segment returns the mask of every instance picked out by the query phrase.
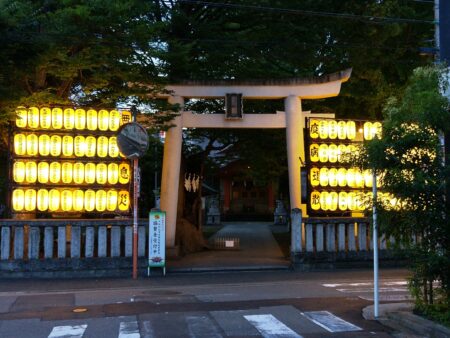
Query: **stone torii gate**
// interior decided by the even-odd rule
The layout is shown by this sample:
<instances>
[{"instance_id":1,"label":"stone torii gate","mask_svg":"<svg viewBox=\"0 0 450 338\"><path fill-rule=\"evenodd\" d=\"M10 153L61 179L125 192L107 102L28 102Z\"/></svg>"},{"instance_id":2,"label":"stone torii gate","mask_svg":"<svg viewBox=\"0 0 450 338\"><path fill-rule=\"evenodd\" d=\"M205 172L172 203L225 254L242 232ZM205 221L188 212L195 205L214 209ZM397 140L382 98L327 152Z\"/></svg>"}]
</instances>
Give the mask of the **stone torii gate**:
<instances>
[{"instance_id":1,"label":"stone torii gate","mask_svg":"<svg viewBox=\"0 0 450 338\"><path fill-rule=\"evenodd\" d=\"M182 128L286 128L290 199L290 209L300 208L306 215L306 206L301 199L301 167L305 160L305 155L303 131L305 124L305 117L320 116L324 117L324 114L313 114L301 110L301 99L319 99L337 96L340 92L341 84L349 79L351 73L351 69L312 79L264 80L243 81L237 80L205 81L187 81L180 84L170 85L166 87L170 94L161 94L160 97L166 97L171 104L178 104L181 108L181 114L171 121L174 126L167 130L164 147L161 188L161 210L166 211L166 246L169 250L175 247L175 240L179 184L182 144ZM252 99L284 99L285 111L274 114L248 114L239 119L227 119L224 114L195 114L183 110L184 98L223 98L232 93L241 94L243 98Z\"/></svg>"}]
</instances>

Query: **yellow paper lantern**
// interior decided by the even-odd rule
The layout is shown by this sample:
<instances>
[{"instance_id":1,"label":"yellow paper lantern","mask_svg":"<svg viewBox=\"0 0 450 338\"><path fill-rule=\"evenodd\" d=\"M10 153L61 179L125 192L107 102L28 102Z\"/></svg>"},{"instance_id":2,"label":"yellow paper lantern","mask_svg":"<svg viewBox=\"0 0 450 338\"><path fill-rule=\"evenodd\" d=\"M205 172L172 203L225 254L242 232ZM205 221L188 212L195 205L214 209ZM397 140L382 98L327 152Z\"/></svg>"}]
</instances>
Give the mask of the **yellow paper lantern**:
<instances>
[{"instance_id":1,"label":"yellow paper lantern","mask_svg":"<svg viewBox=\"0 0 450 338\"><path fill-rule=\"evenodd\" d=\"M99 190L96 192L95 205L96 203L95 207L97 211L102 212L106 210L107 198L107 196L106 191L102 190Z\"/></svg>"},{"instance_id":2,"label":"yellow paper lantern","mask_svg":"<svg viewBox=\"0 0 450 338\"><path fill-rule=\"evenodd\" d=\"M343 187L347 186L347 169L343 168L339 168L337 173L337 177L338 185L341 187Z\"/></svg>"},{"instance_id":3,"label":"yellow paper lantern","mask_svg":"<svg viewBox=\"0 0 450 338\"><path fill-rule=\"evenodd\" d=\"M327 139L328 137L328 121L324 120L320 120L319 123L319 135L320 139Z\"/></svg>"},{"instance_id":4,"label":"yellow paper lantern","mask_svg":"<svg viewBox=\"0 0 450 338\"><path fill-rule=\"evenodd\" d=\"M31 128L38 128L39 126L39 109L36 107L30 107L28 110L28 117L27 115L28 127Z\"/></svg>"},{"instance_id":5,"label":"yellow paper lantern","mask_svg":"<svg viewBox=\"0 0 450 338\"><path fill-rule=\"evenodd\" d=\"M117 184L119 179L119 165L115 163L112 163L108 164L108 183L111 184Z\"/></svg>"},{"instance_id":6,"label":"yellow paper lantern","mask_svg":"<svg viewBox=\"0 0 450 338\"><path fill-rule=\"evenodd\" d=\"M328 121L328 135L330 139L336 139L338 135L338 126L337 121L333 120L329 120L331 121Z\"/></svg>"},{"instance_id":7,"label":"yellow paper lantern","mask_svg":"<svg viewBox=\"0 0 450 338\"><path fill-rule=\"evenodd\" d=\"M28 156L36 156L38 153L38 136L35 134L28 134L26 138L26 151Z\"/></svg>"},{"instance_id":8,"label":"yellow paper lantern","mask_svg":"<svg viewBox=\"0 0 450 338\"><path fill-rule=\"evenodd\" d=\"M39 154L42 156L48 156L50 153L50 136L46 134L43 134L39 136L38 146L39 150Z\"/></svg>"},{"instance_id":9,"label":"yellow paper lantern","mask_svg":"<svg viewBox=\"0 0 450 338\"><path fill-rule=\"evenodd\" d=\"M118 195L117 191L113 190L109 190L107 193L107 202L106 209L109 211L114 211L117 209Z\"/></svg>"},{"instance_id":10,"label":"yellow paper lantern","mask_svg":"<svg viewBox=\"0 0 450 338\"><path fill-rule=\"evenodd\" d=\"M95 202L96 194L93 190L89 189L85 191L84 196L84 209L89 212L93 211L95 208Z\"/></svg>"},{"instance_id":11,"label":"yellow paper lantern","mask_svg":"<svg viewBox=\"0 0 450 338\"><path fill-rule=\"evenodd\" d=\"M51 127L52 119L51 109L47 107L40 109L39 120L41 129L48 129Z\"/></svg>"},{"instance_id":12,"label":"yellow paper lantern","mask_svg":"<svg viewBox=\"0 0 450 338\"><path fill-rule=\"evenodd\" d=\"M372 125L372 133L373 137L381 138L382 136L382 124L379 122L374 122Z\"/></svg>"},{"instance_id":13,"label":"yellow paper lantern","mask_svg":"<svg viewBox=\"0 0 450 338\"><path fill-rule=\"evenodd\" d=\"M85 183L89 184L93 184L95 183L96 165L93 163L86 163L85 166Z\"/></svg>"},{"instance_id":14,"label":"yellow paper lantern","mask_svg":"<svg viewBox=\"0 0 450 338\"><path fill-rule=\"evenodd\" d=\"M73 164L69 162L64 162L62 165L62 175L61 175L63 183L68 184L72 182L73 172Z\"/></svg>"},{"instance_id":15,"label":"yellow paper lantern","mask_svg":"<svg viewBox=\"0 0 450 338\"><path fill-rule=\"evenodd\" d=\"M16 134L14 137L14 153L17 155L22 156L26 154L26 150L27 140L25 135L23 134Z\"/></svg>"},{"instance_id":16,"label":"yellow paper lantern","mask_svg":"<svg viewBox=\"0 0 450 338\"><path fill-rule=\"evenodd\" d=\"M28 189L25 191L24 202L24 206L26 211L34 211L36 208L36 191L33 189Z\"/></svg>"},{"instance_id":17,"label":"yellow paper lantern","mask_svg":"<svg viewBox=\"0 0 450 338\"><path fill-rule=\"evenodd\" d=\"M27 109L24 107L18 107L16 110L16 126L20 128L25 128L27 125Z\"/></svg>"},{"instance_id":18,"label":"yellow paper lantern","mask_svg":"<svg viewBox=\"0 0 450 338\"><path fill-rule=\"evenodd\" d=\"M372 184L373 181L372 172L371 170L366 169L363 174L364 178L365 186L369 188L372 188L373 185Z\"/></svg>"},{"instance_id":19,"label":"yellow paper lantern","mask_svg":"<svg viewBox=\"0 0 450 338\"><path fill-rule=\"evenodd\" d=\"M132 122L132 116L130 112L128 111L122 111L121 114L121 125L126 124L130 122Z\"/></svg>"},{"instance_id":20,"label":"yellow paper lantern","mask_svg":"<svg viewBox=\"0 0 450 338\"><path fill-rule=\"evenodd\" d=\"M109 127L109 113L107 110L101 109L103 110L99 110L98 115L98 129L102 131L107 131Z\"/></svg>"},{"instance_id":21,"label":"yellow paper lantern","mask_svg":"<svg viewBox=\"0 0 450 338\"><path fill-rule=\"evenodd\" d=\"M372 140L373 136L372 131L372 123L370 122L365 122L363 126L364 139L367 140Z\"/></svg>"},{"instance_id":22,"label":"yellow paper lantern","mask_svg":"<svg viewBox=\"0 0 450 338\"><path fill-rule=\"evenodd\" d=\"M53 211L52 212L59 210L60 204L60 194L59 190L55 189L51 189L49 192L49 211Z\"/></svg>"},{"instance_id":23,"label":"yellow paper lantern","mask_svg":"<svg viewBox=\"0 0 450 338\"><path fill-rule=\"evenodd\" d=\"M348 209L351 211L357 211L358 209L357 203L356 196L355 192L350 192L349 194L348 192L347 201Z\"/></svg>"},{"instance_id":24,"label":"yellow paper lantern","mask_svg":"<svg viewBox=\"0 0 450 338\"><path fill-rule=\"evenodd\" d=\"M49 194L47 189L39 189L37 193L37 209L40 211L44 211L48 210L49 202Z\"/></svg>"},{"instance_id":25,"label":"yellow paper lantern","mask_svg":"<svg viewBox=\"0 0 450 338\"><path fill-rule=\"evenodd\" d=\"M61 164L58 162L51 162L49 168L49 181L52 183L56 184L60 182L61 174Z\"/></svg>"},{"instance_id":26,"label":"yellow paper lantern","mask_svg":"<svg viewBox=\"0 0 450 338\"><path fill-rule=\"evenodd\" d=\"M84 177L85 171L84 164L80 162L76 162L73 166L73 179L74 183L79 184L83 184L84 182Z\"/></svg>"},{"instance_id":27,"label":"yellow paper lantern","mask_svg":"<svg viewBox=\"0 0 450 338\"><path fill-rule=\"evenodd\" d=\"M313 187L319 186L320 182L320 177L319 175L320 171L318 168L314 167L310 169L310 182Z\"/></svg>"},{"instance_id":28,"label":"yellow paper lantern","mask_svg":"<svg viewBox=\"0 0 450 338\"><path fill-rule=\"evenodd\" d=\"M330 144L328 147L328 161L331 163L336 163L338 159L338 148L336 144Z\"/></svg>"},{"instance_id":29,"label":"yellow paper lantern","mask_svg":"<svg viewBox=\"0 0 450 338\"><path fill-rule=\"evenodd\" d=\"M74 145L74 140L72 136L66 135L62 137L62 152L63 156L67 156L69 157L73 155Z\"/></svg>"},{"instance_id":30,"label":"yellow paper lantern","mask_svg":"<svg viewBox=\"0 0 450 338\"><path fill-rule=\"evenodd\" d=\"M347 137L350 141L351 140L355 139L356 135L356 125L354 121L347 121L346 125L347 127L346 134L347 132Z\"/></svg>"},{"instance_id":31,"label":"yellow paper lantern","mask_svg":"<svg viewBox=\"0 0 450 338\"><path fill-rule=\"evenodd\" d=\"M74 150L75 156L80 157L86 156L85 155L86 149L86 146L85 137L79 135L74 138Z\"/></svg>"},{"instance_id":32,"label":"yellow paper lantern","mask_svg":"<svg viewBox=\"0 0 450 338\"><path fill-rule=\"evenodd\" d=\"M346 139L347 135L347 125L345 121L339 121L337 124L337 133L338 139L342 140Z\"/></svg>"},{"instance_id":33,"label":"yellow paper lantern","mask_svg":"<svg viewBox=\"0 0 450 338\"><path fill-rule=\"evenodd\" d=\"M338 185L338 180L337 176L338 174L338 170L335 168L330 168L328 172L328 178L329 186L332 187L337 187Z\"/></svg>"},{"instance_id":34,"label":"yellow paper lantern","mask_svg":"<svg viewBox=\"0 0 450 338\"><path fill-rule=\"evenodd\" d=\"M363 192L359 192L357 193L356 194L356 200L357 210L360 211L364 211L365 209L366 203L365 198L365 194Z\"/></svg>"},{"instance_id":35,"label":"yellow paper lantern","mask_svg":"<svg viewBox=\"0 0 450 338\"><path fill-rule=\"evenodd\" d=\"M348 210L347 209L348 203L348 194L345 192L339 192L338 197L338 202L339 210L344 211Z\"/></svg>"},{"instance_id":36,"label":"yellow paper lantern","mask_svg":"<svg viewBox=\"0 0 450 338\"><path fill-rule=\"evenodd\" d=\"M327 162L328 160L328 145L326 144L321 144L319 147L319 152L318 150L319 156L319 161L323 163Z\"/></svg>"},{"instance_id":37,"label":"yellow paper lantern","mask_svg":"<svg viewBox=\"0 0 450 338\"><path fill-rule=\"evenodd\" d=\"M328 207L329 210L332 211L336 211L338 207L338 193L336 192L330 192L328 195L327 202L329 206Z\"/></svg>"},{"instance_id":38,"label":"yellow paper lantern","mask_svg":"<svg viewBox=\"0 0 450 338\"><path fill-rule=\"evenodd\" d=\"M22 211L24 208L24 190L20 189L14 189L12 195L12 206L14 211Z\"/></svg>"},{"instance_id":39,"label":"yellow paper lantern","mask_svg":"<svg viewBox=\"0 0 450 338\"><path fill-rule=\"evenodd\" d=\"M320 194L318 191L314 191L311 193L310 200L311 209L316 211L319 210L320 210Z\"/></svg>"},{"instance_id":40,"label":"yellow paper lantern","mask_svg":"<svg viewBox=\"0 0 450 338\"><path fill-rule=\"evenodd\" d=\"M87 116L86 120L87 124L87 129L90 130L96 130L97 128L97 111L93 109L89 109L86 114Z\"/></svg>"},{"instance_id":41,"label":"yellow paper lantern","mask_svg":"<svg viewBox=\"0 0 450 338\"><path fill-rule=\"evenodd\" d=\"M85 155L88 157L94 157L96 152L96 138L92 136L87 136L85 139L86 148L85 149Z\"/></svg>"},{"instance_id":42,"label":"yellow paper lantern","mask_svg":"<svg viewBox=\"0 0 450 338\"><path fill-rule=\"evenodd\" d=\"M355 170L353 168L349 168L348 170L347 168L346 180L347 178L347 185L350 187L354 188L356 187L355 180Z\"/></svg>"},{"instance_id":43,"label":"yellow paper lantern","mask_svg":"<svg viewBox=\"0 0 450 338\"><path fill-rule=\"evenodd\" d=\"M60 136L58 135L52 135L50 139L50 153L52 156L57 157L61 155L61 145L62 141Z\"/></svg>"},{"instance_id":44,"label":"yellow paper lantern","mask_svg":"<svg viewBox=\"0 0 450 338\"><path fill-rule=\"evenodd\" d=\"M25 179L25 163L22 161L15 161L13 165L13 180L18 183L23 183Z\"/></svg>"},{"instance_id":45,"label":"yellow paper lantern","mask_svg":"<svg viewBox=\"0 0 450 338\"><path fill-rule=\"evenodd\" d=\"M70 130L74 128L75 124L75 113L74 109L70 108L66 108L63 113L64 123L64 128Z\"/></svg>"},{"instance_id":46,"label":"yellow paper lantern","mask_svg":"<svg viewBox=\"0 0 450 338\"><path fill-rule=\"evenodd\" d=\"M131 176L130 165L127 163L121 163L119 166L119 183L122 184L127 184L130 180Z\"/></svg>"},{"instance_id":47,"label":"yellow paper lantern","mask_svg":"<svg viewBox=\"0 0 450 338\"><path fill-rule=\"evenodd\" d=\"M84 109L76 109L74 115L75 113L75 119L74 124L76 129L79 130L84 130L86 125L86 113Z\"/></svg>"},{"instance_id":48,"label":"yellow paper lantern","mask_svg":"<svg viewBox=\"0 0 450 338\"><path fill-rule=\"evenodd\" d=\"M323 166L320 170L319 181L320 179L320 186L324 187L328 186L328 168L324 167Z\"/></svg>"},{"instance_id":49,"label":"yellow paper lantern","mask_svg":"<svg viewBox=\"0 0 450 338\"><path fill-rule=\"evenodd\" d=\"M108 176L107 167L108 166L104 163L98 163L96 167L96 180L98 184L106 184Z\"/></svg>"},{"instance_id":50,"label":"yellow paper lantern","mask_svg":"<svg viewBox=\"0 0 450 338\"><path fill-rule=\"evenodd\" d=\"M347 146L343 144L339 144L337 150L337 162L341 163L346 161L347 155Z\"/></svg>"},{"instance_id":51,"label":"yellow paper lantern","mask_svg":"<svg viewBox=\"0 0 450 338\"><path fill-rule=\"evenodd\" d=\"M116 110L111 110L109 114L109 129L112 131L116 131L119 129L120 125L120 118L121 120L120 113Z\"/></svg>"},{"instance_id":52,"label":"yellow paper lantern","mask_svg":"<svg viewBox=\"0 0 450 338\"><path fill-rule=\"evenodd\" d=\"M315 139L317 139L319 136L319 121L316 119L311 119L310 122L310 138Z\"/></svg>"},{"instance_id":53,"label":"yellow paper lantern","mask_svg":"<svg viewBox=\"0 0 450 338\"><path fill-rule=\"evenodd\" d=\"M31 161L27 161L25 165L25 181L28 183L35 183L37 179L37 166L36 162Z\"/></svg>"},{"instance_id":54,"label":"yellow paper lantern","mask_svg":"<svg viewBox=\"0 0 450 338\"><path fill-rule=\"evenodd\" d=\"M321 210L325 211L329 210L330 205L329 204L328 196L329 196L328 192L324 191L323 190L320 194L320 206Z\"/></svg>"},{"instance_id":55,"label":"yellow paper lantern","mask_svg":"<svg viewBox=\"0 0 450 338\"><path fill-rule=\"evenodd\" d=\"M347 146L347 154L350 156L355 157L353 156L358 156L359 154L359 148L352 144L351 144Z\"/></svg>"},{"instance_id":56,"label":"yellow paper lantern","mask_svg":"<svg viewBox=\"0 0 450 338\"><path fill-rule=\"evenodd\" d=\"M120 211L126 211L129 209L130 205L130 196L128 191L122 190L118 192L118 207Z\"/></svg>"},{"instance_id":57,"label":"yellow paper lantern","mask_svg":"<svg viewBox=\"0 0 450 338\"><path fill-rule=\"evenodd\" d=\"M105 157L108 155L108 138L104 136L100 136L97 140L97 153L98 157L104 158Z\"/></svg>"},{"instance_id":58,"label":"yellow paper lantern","mask_svg":"<svg viewBox=\"0 0 450 338\"><path fill-rule=\"evenodd\" d=\"M361 169L355 169L355 187L358 188L363 188L364 186L364 177L360 170Z\"/></svg>"},{"instance_id":59,"label":"yellow paper lantern","mask_svg":"<svg viewBox=\"0 0 450 338\"><path fill-rule=\"evenodd\" d=\"M119 156L119 149L117 143L117 138L115 137L110 137L109 139L108 152L109 156L113 158L115 158Z\"/></svg>"},{"instance_id":60,"label":"yellow paper lantern","mask_svg":"<svg viewBox=\"0 0 450 338\"><path fill-rule=\"evenodd\" d=\"M309 148L310 152L310 158L311 162L319 162L319 145L317 144L311 144Z\"/></svg>"},{"instance_id":61,"label":"yellow paper lantern","mask_svg":"<svg viewBox=\"0 0 450 338\"><path fill-rule=\"evenodd\" d=\"M40 162L37 169L38 171L38 182L44 184L48 183L49 179L49 164L46 162Z\"/></svg>"},{"instance_id":62,"label":"yellow paper lantern","mask_svg":"<svg viewBox=\"0 0 450 338\"><path fill-rule=\"evenodd\" d=\"M52 128L55 129L61 129L63 126L63 110L60 108L53 108L52 111Z\"/></svg>"},{"instance_id":63,"label":"yellow paper lantern","mask_svg":"<svg viewBox=\"0 0 450 338\"><path fill-rule=\"evenodd\" d=\"M72 206L73 210L78 212L83 210L84 206L84 193L83 191L78 189L73 191L72 202Z\"/></svg>"},{"instance_id":64,"label":"yellow paper lantern","mask_svg":"<svg viewBox=\"0 0 450 338\"><path fill-rule=\"evenodd\" d=\"M61 192L61 210L65 212L71 211L72 209L73 198L73 194L72 191L66 189Z\"/></svg>"}]
</instances>

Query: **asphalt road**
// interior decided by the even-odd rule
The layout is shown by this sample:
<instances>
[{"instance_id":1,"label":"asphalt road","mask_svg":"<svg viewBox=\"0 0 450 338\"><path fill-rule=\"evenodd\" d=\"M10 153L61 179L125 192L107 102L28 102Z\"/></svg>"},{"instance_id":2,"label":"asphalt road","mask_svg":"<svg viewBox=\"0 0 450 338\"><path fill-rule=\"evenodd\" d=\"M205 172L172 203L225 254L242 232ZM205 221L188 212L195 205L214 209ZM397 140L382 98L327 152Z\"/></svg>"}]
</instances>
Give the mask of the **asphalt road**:
<instances>
[{"instance_id":1,"label":"asphalt road","mask_svg":"<svg viewBox=\"0 0 450 338\"><path fill-rule=\"evenodd\" d=\"M355 270L351 271L304 272L276 271L181 274L144 278L134 281L130 279L40 280L0 280L0 337L5 338L89 337L106 338L200 337L204 338L235 337L390 337L390 331L377 322L364 320L361 315L362 308L372 304L373 288L371 270ZM382 270L380 276L380 300L388 302L403 301L408 298L405 278L408 273L404 270Z\"/></svg>"}]
</instances>

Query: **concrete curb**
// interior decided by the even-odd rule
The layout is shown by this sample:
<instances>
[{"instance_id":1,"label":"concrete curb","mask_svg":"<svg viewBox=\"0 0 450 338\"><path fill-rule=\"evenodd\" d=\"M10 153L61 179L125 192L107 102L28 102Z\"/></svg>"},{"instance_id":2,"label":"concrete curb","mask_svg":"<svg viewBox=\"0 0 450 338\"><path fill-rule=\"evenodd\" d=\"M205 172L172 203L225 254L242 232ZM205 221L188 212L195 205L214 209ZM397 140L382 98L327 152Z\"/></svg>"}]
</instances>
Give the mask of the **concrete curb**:
<instances>
[{"instance_id":1,"label":"concrete curb","mask_svg":"<svg viewBox=\"0 0 450 338\"><path fill-rule=\"evenodd\" d=\"M416 315L412 313L413 305L412 303L390 303L386 304L380 304L379 309L379 317L374 319L373 305L364 308L362 315L367 320L377 320L384 325L400 332L399 337L421 337L444 338L450 337L450 329L444 326Z\"/></svg>"}]
</instances>

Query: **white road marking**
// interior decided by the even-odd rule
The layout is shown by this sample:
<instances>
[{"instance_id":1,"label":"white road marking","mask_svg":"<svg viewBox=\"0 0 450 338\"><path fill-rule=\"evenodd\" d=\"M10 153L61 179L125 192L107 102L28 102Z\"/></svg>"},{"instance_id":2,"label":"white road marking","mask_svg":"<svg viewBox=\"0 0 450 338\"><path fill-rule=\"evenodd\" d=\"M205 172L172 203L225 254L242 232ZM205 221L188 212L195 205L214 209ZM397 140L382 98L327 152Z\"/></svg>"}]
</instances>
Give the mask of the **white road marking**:
<instances>
[{"instance_id":1,"label":"white road marking","mask_svg":"<svg viewBox=\"0 0 450 338\"><path fill-rule=\"evenodd\" d=\"M68 326L59 326L53 327L53 328L48 338L81 338L83 335L87 327L87 323L82 325Z\"/></svg>"},{"instance_id":2,"label":"white road marking","mask_svg":"<svg viewBox=\"0 0 450 338\"><path fill-rule=\"evenodd\" d=\"M266 314L264 315L245 315L244 318L252 324L261 334L265 338L273 338L277 337L290 338L303 338L277 319L271 314Z\"/></svg>"},{"instance_id":3,"label":"white road marking","mask_svg":"<svg viewBox=\"0 0 450 338\"><path fill-rule=\"evenodd\" d=\"M338 317L327 311L313 311L311 312L307 312L301 313L306 317L316 324L320 326L330 332L340 332L355 331L359 331L363 329L346 321Z\"/></svg>"},{"instance_id":4,"label":"white road marking","mask_svg":"<svg viewBox=\"0 0 450 338\"><path fill-rule=\"evenodd\" d=\"M212 323L211 319L206 316L186 316L185 319L188 326L189 337L194 338L199 337L218 338L222 338L222 335L218 331L217 327Z\"/></svg>"},{"instance_id":5,"label":"white road marking","mask_svg":"<svg viewBox=\"0 0 450 338\"><path fill-rule=\"evenodd\" d=\"M122 322L120 323L119 334L118 338L140 338L139 328L138 325L137 321L132 321L134 322Z\"/></svg>"},{"instance_id":6,"label":"white road marking","mask_svg":"<svg viewBox=\"0 0 450 338\"><path fill-rule=\"evenodd\" d=\"M372 288L367 288L361 289L356 288L354 289L335 289L338 291L345 293L359 293L372 292L375 290ZM386 288L381 287L380 289L379 287L379 292L406 292L409 290L405 287L406 288L396 287L384 287Z\"/></svg>"},{"instance_id":7,"label":"white road marking","mask_svg":"<svg viewBox=\"0 0 450 338\"><path fill-rule=\"evenodd\" d=\"M403 301L412 300L412 296L408 294L404 294L386 295L380 294L379 297L379 301ZM374 296L372 295L368 295L370 296L357 296L361 299L372 301L374 300Z\"/></svg>"},{"instance_id":8,"label":"white road marking","mask_svg":"<svg viewBox=\"0 0 450 338\"><path fill-rule=\"evenodd\" d=\"M152 325L150 321L144 321L143 324L144 334L143 338L151 338L155 337L154 331Z\"/></svg>"},{"instance_id":9,"label":"white road marking","mask_svg":"<svg viewBox=\"0 0 450 338\"><path fill-rule=\"evenodd\" d=\"M361 286L373 286L373 282L361 282L357 283L338 283L332 284L328 283L326 284L322 284L322 286L331 288L342 287ZM382 285L389 286L405 286L407 285L407 281L393 281L389 282L383 282L379 283Z\"/></svg>"}]
</instances>

